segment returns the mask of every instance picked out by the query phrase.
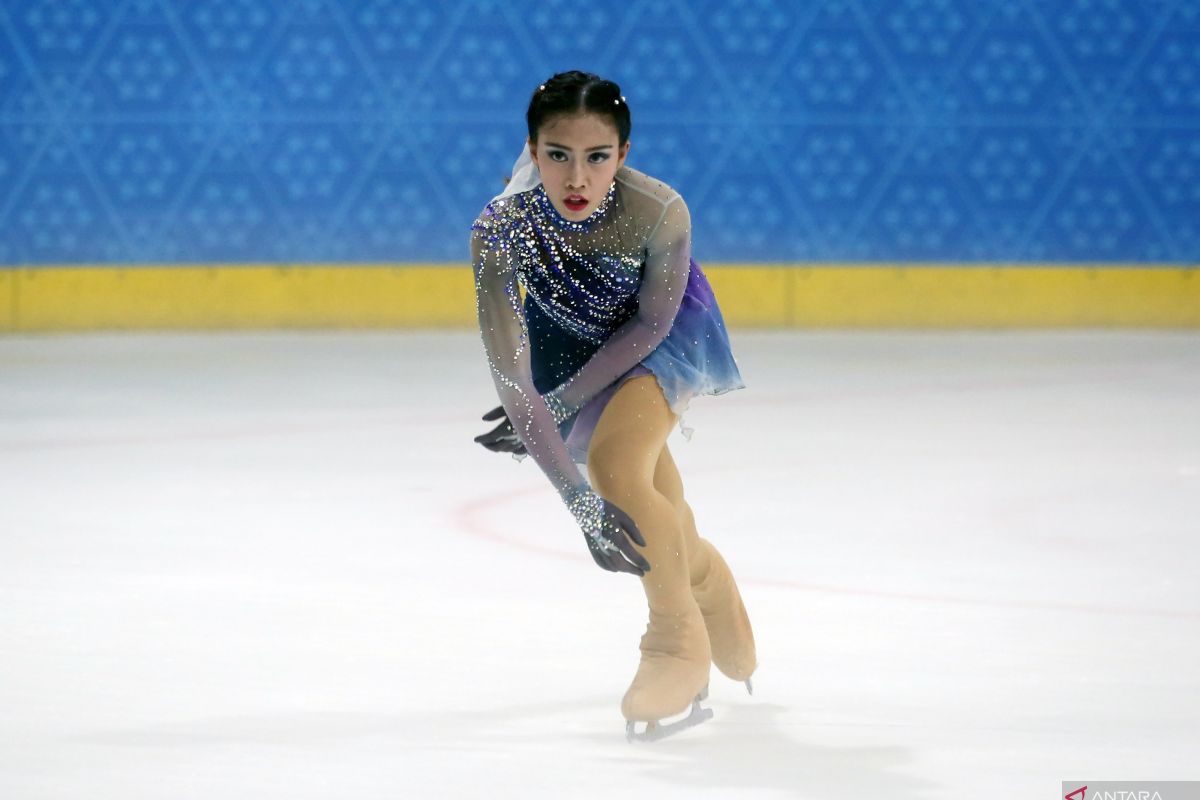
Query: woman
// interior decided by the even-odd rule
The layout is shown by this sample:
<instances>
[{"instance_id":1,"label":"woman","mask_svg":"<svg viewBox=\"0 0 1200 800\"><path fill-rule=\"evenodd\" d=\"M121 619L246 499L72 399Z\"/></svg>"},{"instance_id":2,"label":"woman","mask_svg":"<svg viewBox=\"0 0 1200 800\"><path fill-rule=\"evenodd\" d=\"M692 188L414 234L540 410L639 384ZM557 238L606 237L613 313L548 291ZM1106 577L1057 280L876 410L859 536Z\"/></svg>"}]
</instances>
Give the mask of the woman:
<instances>
[{"instance_id":1,"label":"woman","mask_svg":"<svg viewBox=\"0 0 1200 800\"><path fill-rule=\"evenodd\" d=\"M726 562L707 540L700 538L666 440L692 397L744 388L718 307L703 272L691 256L691 216L681 196L666 184L624 165L629 149L630 113L617 85L590 73L571 71L555 75L534 91L526 113L528 140L505 191L490 202L473 224L471 243L480 331L502 406L483 418L508 417L496 430L475 439L491 449L532 454L581 527L595 561L603 568L640 576L650 610L638 670L621 704L629 738L655 739L708 718L712 712L698 705L707 694L710 663L748 687L756 662L753 634L737 588ZM689 709L690 716L670 726L657 721ZM648 722L644 733L633 730L637 720ZM575 463L586 464L590 484ZM518 280L527 294L522 304Z\"/></svg>"}]
</instances>

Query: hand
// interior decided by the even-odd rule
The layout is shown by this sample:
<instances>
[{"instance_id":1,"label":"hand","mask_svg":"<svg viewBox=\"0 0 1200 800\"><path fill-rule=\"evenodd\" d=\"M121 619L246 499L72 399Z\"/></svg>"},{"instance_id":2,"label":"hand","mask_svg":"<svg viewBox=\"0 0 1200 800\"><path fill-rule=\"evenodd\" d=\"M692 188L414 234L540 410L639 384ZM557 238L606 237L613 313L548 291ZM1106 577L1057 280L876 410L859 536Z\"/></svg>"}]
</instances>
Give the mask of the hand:
<instances>
[{"instance_id":1,"label":"hand","mask_svg":"<svg viewBox=\"0 0 1200 800\"><path fill-rule=\"evenodd\" d=\"M580 525L594 560L603 569L616 572L627 572L640 576L651 570L649 562L633 547L631 540L644 548L645 541L632 518L622 509L589 489L579 493L568 502L568 507Z\"/></svg>"},{"instance_id":2,"label":"hand","mask_svg":"<svg viewBox=\"0 0 1200 800\"><path fill-rule=\"evenodd\" d=\"M474 437L474 441L494 452L509 452L519 456L527 453L525 446L516 434L501 404L484 415L481 419L488 421L503 418L502 422L494 429L484 434Z\"/></svg>"}]
</instances>

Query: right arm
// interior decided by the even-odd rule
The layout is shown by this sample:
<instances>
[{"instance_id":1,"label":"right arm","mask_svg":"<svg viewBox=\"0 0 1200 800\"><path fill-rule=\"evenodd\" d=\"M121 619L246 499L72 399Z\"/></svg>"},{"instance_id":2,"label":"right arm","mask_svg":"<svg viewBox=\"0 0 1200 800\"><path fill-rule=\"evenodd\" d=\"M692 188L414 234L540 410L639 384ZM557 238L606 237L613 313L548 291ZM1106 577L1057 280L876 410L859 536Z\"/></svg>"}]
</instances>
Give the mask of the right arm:
<instances>
[{"instance_id":1,"label":"right arm","mask_svg":"<svg viewBox=\"0 0 1200 800\"><path fill-rule=\"evenodd\" d=\"M471 240L478 321L492 377L501 403L517 435L565 502L590 487L571 458L554 419L541 396L533 385L529 346L529 334L516 285L516 264L510 243L503 234L475 228Z\"/></svg>"}]
</instances>

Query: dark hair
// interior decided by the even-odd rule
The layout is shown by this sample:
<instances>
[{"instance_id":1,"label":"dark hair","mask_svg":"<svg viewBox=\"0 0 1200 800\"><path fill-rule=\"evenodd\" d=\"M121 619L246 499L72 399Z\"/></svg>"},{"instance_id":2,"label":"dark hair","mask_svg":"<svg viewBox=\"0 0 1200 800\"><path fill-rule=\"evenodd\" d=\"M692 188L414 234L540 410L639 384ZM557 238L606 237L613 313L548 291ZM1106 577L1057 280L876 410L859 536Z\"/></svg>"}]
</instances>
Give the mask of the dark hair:
<instances>
[{"instance_id":1,"label":"dark hair","mask_svg":"<svg viewBox=\"0 0 1200 800\"><path fill-rule=\"evenodd\" d=\"M612 81L604 79L592 73L573 70L556 74L534 89L526 114L529 138L536 143L538 130L551 116L581 112L590 112L609 117L617 129L619 146L624 146L630 136L631 120L629 109L621 94L620 86Z\"/></svg>"}]
</instances>

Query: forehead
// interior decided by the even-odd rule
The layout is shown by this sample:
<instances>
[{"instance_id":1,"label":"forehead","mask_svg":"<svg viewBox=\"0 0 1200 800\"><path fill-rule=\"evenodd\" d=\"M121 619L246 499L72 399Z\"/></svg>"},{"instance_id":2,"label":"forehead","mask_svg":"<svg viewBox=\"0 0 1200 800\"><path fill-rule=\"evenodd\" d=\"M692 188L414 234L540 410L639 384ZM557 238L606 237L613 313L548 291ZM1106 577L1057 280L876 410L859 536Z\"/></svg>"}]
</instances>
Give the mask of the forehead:
<instances>
[{"instance_id":1,"label":"forehead","mask_svg":"<svg viewBox=\"0 0 1200 800\"><path fill-rule=\"evenodd\" d=\"M604 116L589 112L577 112L577 113L557 115L546 120L539 129L539 137L552 136L555 141L567 145L582 144L586 146L615 142L618 138L618 131L612 120Z\"/></svg>"}]
</instances>

